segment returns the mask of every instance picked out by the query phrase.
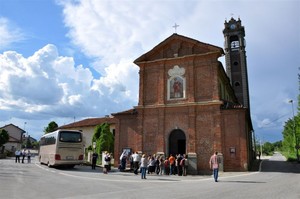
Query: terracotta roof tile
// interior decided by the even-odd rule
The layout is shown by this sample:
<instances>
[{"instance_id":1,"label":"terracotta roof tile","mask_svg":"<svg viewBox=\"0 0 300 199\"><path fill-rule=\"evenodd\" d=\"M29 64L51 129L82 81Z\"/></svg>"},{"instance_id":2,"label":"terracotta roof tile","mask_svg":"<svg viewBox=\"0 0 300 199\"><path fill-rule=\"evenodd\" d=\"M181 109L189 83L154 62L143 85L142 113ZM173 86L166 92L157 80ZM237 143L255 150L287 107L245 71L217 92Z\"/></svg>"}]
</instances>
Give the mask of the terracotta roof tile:
<instances>
[{"instance_id":1,"label":"terracotta roof tile","mask_svg":"<svg viewBox=\"0 0 300 199\"><path fill-rule=\"evenodd\" d=\"M76 122L61 126L58 127L58 129L69 128L77 127L81 127L96 126L105 122L112 124L117 122L117 119L110 117L105 117L101 118L90 118L86 119Z\"/></svg>"}]
</instances>

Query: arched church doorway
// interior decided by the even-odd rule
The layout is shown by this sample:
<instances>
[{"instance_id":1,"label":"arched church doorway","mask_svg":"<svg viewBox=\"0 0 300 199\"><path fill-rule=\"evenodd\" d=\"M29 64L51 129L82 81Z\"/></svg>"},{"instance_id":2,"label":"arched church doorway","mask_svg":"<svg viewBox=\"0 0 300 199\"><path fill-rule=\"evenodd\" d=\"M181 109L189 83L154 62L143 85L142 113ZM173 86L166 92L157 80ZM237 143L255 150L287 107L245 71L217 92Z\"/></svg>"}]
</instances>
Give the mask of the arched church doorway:
<instances>
[{"instance_id":1,"label":"arched church doorway","mask_svg":"<svg viewBox=\"0 0 300 199\"><path fill-rule=\"evenodd\" d=\"M181 154L185 154L186 152L186 138L185 134L182 130L178 129L174 129L170 134L169 139L169 154L174 154L172 155Z\"/></svg>"}]
</instances>

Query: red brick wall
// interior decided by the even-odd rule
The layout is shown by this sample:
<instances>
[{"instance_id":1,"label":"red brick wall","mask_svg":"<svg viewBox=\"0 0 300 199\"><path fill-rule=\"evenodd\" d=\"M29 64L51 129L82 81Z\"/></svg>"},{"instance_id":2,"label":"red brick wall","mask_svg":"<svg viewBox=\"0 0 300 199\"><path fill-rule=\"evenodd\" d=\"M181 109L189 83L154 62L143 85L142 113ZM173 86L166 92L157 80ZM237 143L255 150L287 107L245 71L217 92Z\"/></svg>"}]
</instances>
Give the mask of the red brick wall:
<instances>
[{"instance_id":1,"label":"red brick wall","mask_svg":"<svg viewBox=\"0 0 300 199\"><path fill-rule=\"evenodd\" d=\"M207 53L200 55L191 55L192 51L201 51L203 49L181 44L174 44L182 46L178 51L180 55L189 55L176 58L172 57L173 50L167 49L161 52L151 52L153 56L161 59L139 63L140 71L140 90L138 107L136 107L137 115L120 116L116 115L120 120L119 125L116 129L115 151L118 160L122 148L129 147L136 151L142 151L143 153L152 154L159 152L163 152L168 156L168 140L171 132L175 129L180 129L185 133L186 139L186 147L187 153L197 153L197 167L198 173L206 173L210 172L208 161L211 155L217 150L224 155L224 171L242 171L247 163L246 116L244 109L224 110L219 109L221 105L218 81L227 81L229 80L220 76L219 70L220 64L217 60L220 54L216 53ZM185 69L186 87L186 98L177 100L167 100L167 81L169 77L168 70L174 67L174 64ZM234 157L230 154L229 147L235 147L236 152ZM169 58L162 59L165 55ZM224 82L225 86L229 82Z\"/></svg>"},{"instance_id":2,"label":"red brick wall","mask_svg":"<svg viewBox=\"0 0 300 199\"><path fill-rule=\"evenodd\" d=\"M246 109L235 109L233 110L223 110L222 112L223 128L222 126L223 132L223 140L224 144L223 148L224 154L224 167L225 171L246 171L249 163L248 159L247 132L247 126L245 122L246 120L245 116L246 116ZM236 152L234 153L230 153L230 148L235 148Z\"/></svg>"}]
</instances>

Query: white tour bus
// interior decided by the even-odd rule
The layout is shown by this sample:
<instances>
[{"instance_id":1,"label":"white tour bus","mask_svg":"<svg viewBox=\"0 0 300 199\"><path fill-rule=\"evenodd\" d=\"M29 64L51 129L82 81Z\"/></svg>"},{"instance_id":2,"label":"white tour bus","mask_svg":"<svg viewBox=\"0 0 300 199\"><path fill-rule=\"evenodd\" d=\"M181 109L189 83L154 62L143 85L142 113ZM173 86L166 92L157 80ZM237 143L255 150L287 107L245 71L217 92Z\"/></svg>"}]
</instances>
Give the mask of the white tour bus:
<instances>
[{"instance_id":1,"label":"white tour bus","mask_svg":"<svg viewBox=\"0 0 300 199\"><path fill-rule=\"evenodd\" d=\"M66 166L71 168L75 166L83 163L84 145L83 141L83 137L81 131L73 130L61 130L61 129L54 132L46 134L42 136L40 141L39 160L41 164L46 164L50 167L51 166L57 166L61 165Z\"/></svg>"}]
</instances>

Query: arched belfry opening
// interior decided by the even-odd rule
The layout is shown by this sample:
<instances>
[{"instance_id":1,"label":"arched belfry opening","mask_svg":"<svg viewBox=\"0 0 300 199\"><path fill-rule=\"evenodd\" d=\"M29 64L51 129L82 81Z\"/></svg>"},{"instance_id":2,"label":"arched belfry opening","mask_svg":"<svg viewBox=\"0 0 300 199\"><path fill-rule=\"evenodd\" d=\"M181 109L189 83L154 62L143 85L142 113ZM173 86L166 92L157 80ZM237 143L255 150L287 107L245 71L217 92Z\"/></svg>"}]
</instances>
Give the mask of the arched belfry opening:
<instances>
[{"instance_id":1,"label":"arched belfry opening","mask_svg":"<svg viewBox=\"0 0 300 199\"><path fill-rule=\"evenodd\" d=\"M186 154L186 138L185 134L182 130L178 129L174 129L170 134L169 139L169 154L174 154L172 155L181 154Z\"/></svg>"}]
</instances>

